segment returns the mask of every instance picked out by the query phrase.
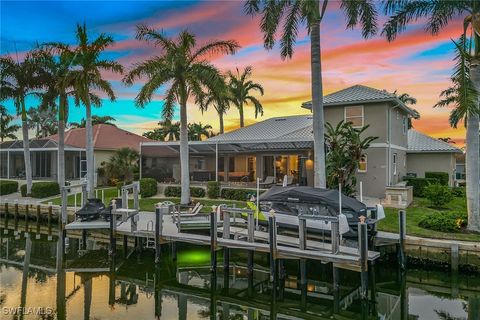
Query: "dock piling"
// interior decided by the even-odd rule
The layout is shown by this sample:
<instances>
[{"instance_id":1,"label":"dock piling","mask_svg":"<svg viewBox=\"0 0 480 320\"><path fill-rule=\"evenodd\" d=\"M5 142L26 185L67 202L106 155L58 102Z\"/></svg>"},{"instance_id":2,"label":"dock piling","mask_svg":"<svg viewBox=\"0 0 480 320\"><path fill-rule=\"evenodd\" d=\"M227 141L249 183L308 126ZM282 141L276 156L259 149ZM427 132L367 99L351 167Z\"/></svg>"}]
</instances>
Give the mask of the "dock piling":
<instances>
[{"instance_id":1,"label":"dock piling","mask_svg":"<svg viewBox=\"0 0 480 320\"><path fill-rule=\"evenodd\" d=\"M82 250L86 250L87 235L87 231L86 229L82 229Z\"/></svg>"},{"instance_id":2,"label":"dock piling","mask_svg":"<svg viewBox=\"0 0 480 320\"><path fill-rule=\"evenodd\" d=\"M52 206L52 202L49 202L48 205L47 221L48 229L48 239L51 240L52 238Z\"/></svg>"},{"instance_id":3,"label":"dock piling","mask_svg":"<svg viewBox=\"0 0 480 320\"><path fill-rule=\"evenodd\" d=\"M367 229L367 225L364 218L358 224L358 241L360 262L361 284L361 299L367 299L368 289L368 244Z\"/></svg>"},{"instance_id":4,"label":"dock piling","mask_svg":"<svg viewBox=\"0 0 480 320\"><path fill-rule=\"evenodd\" d=\"M404 270L406 269L406 260L405 249L406 227L406 211L404 210L399 210L398 212L399 224L399 239L398 254L398 258L401 269Z\"/></svg>"},{"instance_id":5,"label":"dock piling","mask_svg":"<svg viewBox=\"0 0 480 320\"><path fill-rule=\"evenodd\" d=\"M216 212L220 212L221 217L223 213L223 238L226 239L230 239L230 213L228 210L224 210L220 205L217 209L218 211ZM224 270L228 271L230 266L229 267L230 257L230 250L228 247L224 247L223 250L224 257L223 260L223 266Z\"/></svg>"},{"instance_id":6,"label":"dock piling","mask_svg":"<svg viewBox=\"0 0 480 320\"><path fill-rule=\"evenodd\" d=\"M338 254L340 245L339 230L339 220L333 220L335 221L331 221L331 249L333 254Z\"/></svg>"},{"instance_id":7,"label":"dock piling","mask_svg":"<svg viewBox=\"0 0 480 320\"><path fill-rule=\"evenodd\" d=\"M160 263L161 259L161 243L160 245L162 235L163 223L163 216L164 214L168 214L170 210L169 206L160 205L158 204L155 209L155 262L156 264Z\"/></svg>"},{"instance_id":8,"label":"dock piling","mask_svg":"<svg viewBox=\"0 0 480 320\"><path fill-rule=\"evenodd\" d=\"M274 210L270 210L269 221L269 236L270 258L270 264L271 274L273 277L273 281L275 284L278 282L278 278L277 255L277 233L275 213Z\"/></svg>"},{"instance_id":9,"label":"dock piling","mask_svg":"<svg viewBox=\"0 0 480 320\"><path fill-rule=\"evenodd\" d=\"M451 270L453 273L457 273L459 269L459 247L458 243L455 243L451 244Z\"/></svg>"},{"instance_id":10,"label":"dock piling","mask_svg":"<svg viewBox=\"0 0 480 320\"><path fill-rule=\"evenodd\" d=\"M128 255L128 237L127 235L123 235L123 255L125 259Z\"/></svg>"},{"instance_id":11,"label":"dock piling","mask_svg":"<svg viewBox=\"0 0 480 320\"><path fill-rule=\"evenodd\" d=\"M28 232L29 226L29 204L27 203L25 203L25 231Z\"/></svg>"},{"instance_id":12,"label":"dock piling","mask_svg":"<svg viewBox=\"0 0 480 320\"><path fill-rule=\"evenodd\" d=\"M116 205L115 200L112 200L112 201L109 207L110 213L110 229L109 227L110 233L110 242L109 253L110 257L114 257L116 253L116 226L115 215L113 214L116 209Z\"/></svg>"},{"instance_id":13,"label":"dock piling","mask_svg":"<svg viewBox=\"0 0 480 320\"><path fill-rule=\"evenodd\" d=\"M210 226L211 246L211 271L215 273L217 266L217 215L216 211L212 210L210 218Z\"/></svg>"}]
</instances>

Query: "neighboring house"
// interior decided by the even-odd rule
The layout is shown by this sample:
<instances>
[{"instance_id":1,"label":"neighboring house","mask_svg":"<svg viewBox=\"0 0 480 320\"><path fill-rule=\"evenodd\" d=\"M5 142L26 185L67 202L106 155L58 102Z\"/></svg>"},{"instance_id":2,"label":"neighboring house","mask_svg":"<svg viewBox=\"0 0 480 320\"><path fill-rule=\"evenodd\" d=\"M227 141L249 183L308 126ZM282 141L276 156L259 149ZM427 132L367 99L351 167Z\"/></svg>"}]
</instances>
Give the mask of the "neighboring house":
<instances>
[{"instance_id":1,"label":"neighboring house","mask_svg":"<svg viewBox=\"0 0 480 320\"><path fill-rule=\"evenodd\" d=\"M124 147L128 147L139 151L139 143L153 141L146 138L111 125L101 124L93 125L93 140L95 164L96 169L101 166L101 163L108 160L117 150ZM30 148L32 160L33 179L52 180L57 180L58 164L57 160L58 142L58 135L54 135L41 139L30 140ZM86 172L86 133L85 128L69 129L65 134L65 172L67 180L79 179L85 176ZM25 179L23 151L23 144L21 140L3 142L0 146L0 156L1 161L0 170L1 178L20 179Z\"/></svg>"},{"instance_id":2,"label":"neighboring house","mask_svg":"<svg viewBox=\"0 0 480 320\"><path fill-rule=\"evenodd\" d=\"M313 185L313 136L311 115L292 116L271 118L203 141L189 141L190 159L190 177L192 181L201 181L216 180L229 182L246 181L253 181L257 178L264 179L269 175L279 182L287 175L292 177L294 183ZM343 120L351 122L356 126L370 125L365 134L378 137L366 151L357 174L358 182L362 181L364 194L369 196L384 197L386 186L398 184L409 171L422 177L425 171L420 171L418 156L423 146L431 161L437 162L438 166L431 166L432 171L443 171L452 173L452 163L443 160L447 155L451 156L460 150L452 147L451 151L429 149L430 144L419 144L415 138L411 143L409 138L418 137L419 133L408 133L408 117L418 117L417 113L406 106L394 95L382 90L357 85L328 95L324 97L324 107L325 121L334 125ZM140 144L142 157L141 176L155 178L161 182L178 182L180 179L179 142L148 142ZM309 110L311 104L307 102L301 106ZM415 147L410 154L410 143ZM408 162L411 157L412 167L408 166Z\"/></svg>"}]
</instances>

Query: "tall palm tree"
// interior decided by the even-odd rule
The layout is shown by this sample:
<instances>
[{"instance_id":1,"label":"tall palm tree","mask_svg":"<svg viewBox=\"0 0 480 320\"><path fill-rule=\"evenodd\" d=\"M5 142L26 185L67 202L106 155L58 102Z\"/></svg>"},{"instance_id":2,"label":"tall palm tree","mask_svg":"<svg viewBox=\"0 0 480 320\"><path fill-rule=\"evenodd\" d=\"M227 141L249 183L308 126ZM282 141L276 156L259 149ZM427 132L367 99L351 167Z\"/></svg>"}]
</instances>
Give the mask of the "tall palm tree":
<instances>
[{"instance_id":1,"label":"tall palm tree","mask_svg":"<svg viewBox=\"0 0 480 320\"><path fill-rule=\"evenodd\" d=\"M53 134L57 133L57 121L56 117L57 109L55 105L51 107L46 107L41 105L36 108L31 107L27 112L29 119L29 129L36 129L36 138L43 138Z\"/></svg>"},{"instance_id":2,"label":"tall palm tree","mask_svg":"<svg viewBox=\"0 0 480 320\"><path fill-rule=\"evenodd\" d=\"M12 124L9 123L15 118L13 116L9 114L6 107L0 104L0 141L3 142L5 138L10 139L17 139L16 133L21 127L20 125Z\"/></svg>"},{"instance_id":3,"label":"tall palm tree","mask_svg":"<svg viewBox=\"0 0 480 320\"><path fill-rule=\"evenodd\" d=\"M396 89L393 93L394 94L397 96L400 101L402 101L405 105L409 105L409 107L416 104L417 103L417 99L414 97L407 93L404 93L398 94ZM412 118L409 117L408 120L408 129L414 128L413 127ZM411 109L418 115L414 118L419 120L420 116L416 109Z\"/></svg>"},{"instance_id":4,"label":"tall palm tree","mask_svg":"<svg viewBox=\"0 0 480 320\"><path fill-rule=\"evenodd\" d=\"M24 153L25 173L27 189L27 194L31 194L32 179L32 175L28 129L28 121L26 103L26 97L29 95L36 95L35 89L37 89L40 82L38 76L38 67L29 54L23 62L15 62L12 58L7 56L0 58L0 100L12 99L19 115L21 116Z\"/></svg>"},{"instance_id":5,"label":"tall palm tree","mask_svg":"<svg viewBox=\"0 0 480 320\"><path fill-rule=\"evenodd\" d=\"M208 124L204 125L203 126L201 122L197 123L189 123L188 126L188 137L190 141L201 141L203 137L209 138L210 136L210 131L208 130L212 129L212 126Z\"/></svg>"},{"instance_id":6,"label":"tall palm tree","mask_svg":"<svg viewBox=\"0 0 480 320\"><path fill-rule=\"evenodd\" d=\"M224 116L230 107L228 103L232 101L230 89L225 82L225 80L222 76L221 88L215 92L209 91L203 96L201 98L199 102L202 113L207 111L209 107L213 107L217 113L219 117L219 133L222 134L224 133Z\"/></svg>"},{"instance_id":7,"label":"tall palm tree","mask_svg":"<svg viewBox=\"0 0 480 320\"><path fill-rule=\"evenodd\" d=\"M264 45L267 50L274 47L276 34L281 34L280 41L281 55L283 59L292 57L299 28L306 24L307 30L310 36L311 56L311 74L313 125L314 143L314 183L316 187L326 187L324 135L323 91L321 61L320 38L320 25L329 4L329 0L318 1L306 0L291 0L287 1L279 0L268 1L264 0L247 0L245 7L246 13L251 15L262 14L260 27L264 35ZM357 25L362 26L362 35L366 38L375 34L377 30L376 18L377 14L374 1L370 0L355 1L347 0L340 0L341 7L347 19L347 28L353 28ZM281 32L277 32L278 28L282 28Z\"/></svg>"},{"instance_id":8,"label":"tall palm tree","mask_svg":"<svg viewBox=\"0 0 480 320\"><path fill-rule=\"evenodd\" d=\"M255 118L257 118L258 114L263 115L263 107L257 98L252 95L253 91L258 91L263 97L264 91L262 86L258 83L256 83L249 79L252 75L252 67L247 66L241 74L238 68L236 70L236 74L229 71L228 74L229 78L230 98L232 103L236 106L239 111L240 119L240 127L244 127L244 105L253 104L255 113Z\"/></svg>"},{"instance_id":9,"label":"tall palm tree","mask_svg":"<svg viewBox=\"0 0 480 320\"><path fill-rule=\"evenodd\" d=\"M187 31L182 31L176 39L169 38L162 33L141 24L138 28L136 37L154 45L160 49L159 55L137 64L134 67L124 79L125 83L132 85L135 80L144 77L147 81L143 86L136 98L136 104L141 107L150 102L155 91L168 84L164 100L164 104L162 112L165 119L172 119L175 103L180 105L180 151L181 173L181 203L186 204L190 201L189 180L189 157L187 123L187 102L189 98L200 98L203 94L203 88L214 91L218 88L220 81L219 71L213 65L207 61L205 56L212 53L233 54L239 46L235 41L214 41L201 46L197 46L196 37Z\"/></svg>"},{"instance_id":10,"label":"tall palm tree","mask_svg":"<svg viewBox=\"0 0 480 320\"><path fill-rule=\"evenodd\" d=\"M138 168L139 154L136 150L126 147L117 150L113 156L109 160L105 165L105 167L108 176L117 177L122 179L126 182L133 180L133 173L136 168Z\"/></svg>"},{"instance_id":11,"label":"tall palm tree","mask_svg":"<svg viewBox=\"0 0 480 320\"><path fill-rule=\"evenodd\" d=\"M99 124L104 124L114 126L116 126L114 122L116 120L114 117L110 116L104 116L92 115L91 119L92 125L93 126ZM70 128L85 128L86 126L86 122L85 118L81 118L80 122L70 122L69 124Z\"/></svg>"},{"instance_id":12,"label":"tall palm tree","mask_svg":"<svg viewBox=\"0 0 480 320\"><path fill-rule=\"evenodd\" d=\"M459 17L463 17L464 23L462 32L465 39L469 28L471 29L473 38L470 42L469 49L464 45L468 41L463 41L462 46L457 45L457 50L464 51L460 60L463 65L458 76L458 61L456 71L454 75L461 82L464 89L459 98L466 100L471 99L473 91L480 91L480 3L475 0L460 0L456 1L436 0L429 1L425 0L398 1L387 0L384 9L386 14L390 16L384 26L382 32L386 37L388 41L393 41L399 34L405 30L407 25L420 21L425 22L425 30L435 36L451 22L455 22ZM473 103L467 103L457 104L457 111L451 114L455 117L461 115L465 119L467 131L466 136L466 186L468 218L468 229L480 232L480 145L479 130L480 112L477 98ZM465 72L469 72L468 79ZM471 86L466 82L471 82Z\"/></svg>"},{"instance_id":13,"label":"tall palm tree","mask_svg":"<svg viewBox=\"0 0 480 320\"><path fill-rule=\"evenodd\" d=\"M180 138L180 122L176 122L174 123L169 119L165 119L167 120L159 121L158 123L162 132L164 136L164 140L171 141L178 141Z\"/></svg>"},{"instance_id":14,"label":"tall palm tree","mask_svg":"<svg viewBox=\"0 0 480 320\"><path fill-rule=\"evenodd\" d=\"M89 197L94 197L94 180L95 176L92 123L91 106L97 102L91 100L90 96L92 91L105 93L111 101L115 101L115 94L109 82L102 77L101 71L107 71L115 73L123 73L123 67L117 62L107 59L102 58L101 55L106 49L114 44L114 39L110 36L102 33L93 40L90 40L87 33L86 24L82 25L77 25L76 36L77 44L76 44L74 64L76 68L72 71L75 73L74 79L75 79L74 87L78 97L77 106L80 102L85 106L86 112L86 146L88 193Z\"/></svg>"}]
</instances>

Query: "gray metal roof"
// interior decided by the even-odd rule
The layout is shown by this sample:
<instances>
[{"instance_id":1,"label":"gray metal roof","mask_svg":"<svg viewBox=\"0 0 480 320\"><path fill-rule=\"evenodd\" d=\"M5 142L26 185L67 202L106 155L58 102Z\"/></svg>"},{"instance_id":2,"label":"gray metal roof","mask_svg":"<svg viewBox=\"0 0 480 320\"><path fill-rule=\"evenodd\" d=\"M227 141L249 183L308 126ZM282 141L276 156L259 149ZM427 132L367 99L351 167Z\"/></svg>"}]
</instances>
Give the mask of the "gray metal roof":
<instances>
[{"instance_id":1,"label":"gray metal roof","mask_svg":"<svg viewBox=\"0 0 480 320\"><path fill-rule=\"evenodd\" d=\"M34 151L49 150L58 150L58 142L52 139L46 138L40 139L33 139L29 140L29 144L30 150ZM23 151L23 140L13 140L9 141L5 141L0 144L0 151L6 152L7 151ZM83 148L79 148L65 144L65 150L78 151L86 150Z\"/></svg>"},{"instance_id":2,"label":"gray metal roof","mask_svg":"<svg viewBox=\"0 0 480 320\"><path fill-rule=\"evenodd\" d=\"M355 85L350 87L340 90L324 96L324 106L348 105L368 103L385 102L390 101L398 105L408 113L414 117L418 117L418 113L408 107L398 99L396 95L385 90L381 90L361 85ZM302 108L311 109L311 101L302 103Z\"/></svg>"},{"instance_id":3,"label":"gray metal roof","mask_svg":"<svg viewBox=\"0 0 480 320\"><path fill-rule=\"evenodd\" d=\"M455 147L450 144L440 140L434 138L424 134L412 129L408 130L408 148L407 152L410 153L446 152L453 153L463 153L460 149Z\"/></svg>"},{"instance_id":4,"label":"gray metal roof","mask_svg":"<svg viewBox=\"0 0 480 320\"><path fill-rule=\"evenodd\" d=\"M280 142L291 140L313 141L312 126L312 115L298 115L296 116L278 117L272 118L226 133L207 139L206 142L221 142L225 141L232 142L245 142L249 141L276 140Z\"/></svg>"}]
</instances>

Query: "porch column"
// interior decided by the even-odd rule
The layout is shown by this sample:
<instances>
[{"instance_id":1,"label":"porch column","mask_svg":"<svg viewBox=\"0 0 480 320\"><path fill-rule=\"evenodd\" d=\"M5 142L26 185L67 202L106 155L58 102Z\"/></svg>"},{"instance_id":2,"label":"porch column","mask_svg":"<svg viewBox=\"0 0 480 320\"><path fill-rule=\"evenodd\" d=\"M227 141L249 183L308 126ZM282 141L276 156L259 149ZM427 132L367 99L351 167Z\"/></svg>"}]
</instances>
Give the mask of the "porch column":
<instances>
[{"instance_id":1,"label":"porch column","mask_svg":"<svg viewBox=\"0 0 480 320\"><path fill-rule=\"evenodd\" d=\"M7 151L7 179L10 179L10 153L11 152Z\"/></svg>"},{"instance_id":2,"label":"porch column","mask_svg":"<svg viewBox=\"0 0 480 320\"><path fill-rule=\"evenodd\" d=\"M215 181L219 182L218 181L218 165L219 161L218 154L218 141L215 145Z\"/></svg>"},{"instance_id":3,"label":"porch column","mask_svg":"<svg viewBox=\"0 0 480 320\"><path fill-rule=\"evenodd\" d=\"M227 182L228 180L229 169L230 157L229 155L225 155L224 158L224 181Z\"/></svg>"},{"instance_id":4,"label":"porch column","mask_svg":"<svg viewBox=\"0 0 480 320\"><path fill-rule=\"evenodd\" d=\"M277 182L276 166L276 160L277 156L275 154L273 157L273 170L274 180L276 184Z\"/></svg>"},{"instance_id":5,"label":"porch column","mask_svg":"<svg viewBox=\"0 0 480 320\"><path fill-rule=\"evenodd\" d=\"M256 169L256 178L260 178L263 182L264 177L263 176L263 169L264 165L263 156L258 154L255 155L256 159L256 166L255 171Z\"/></svg>"}]
</instances>

